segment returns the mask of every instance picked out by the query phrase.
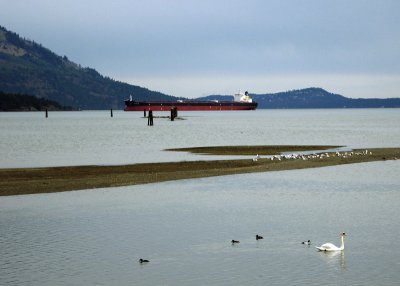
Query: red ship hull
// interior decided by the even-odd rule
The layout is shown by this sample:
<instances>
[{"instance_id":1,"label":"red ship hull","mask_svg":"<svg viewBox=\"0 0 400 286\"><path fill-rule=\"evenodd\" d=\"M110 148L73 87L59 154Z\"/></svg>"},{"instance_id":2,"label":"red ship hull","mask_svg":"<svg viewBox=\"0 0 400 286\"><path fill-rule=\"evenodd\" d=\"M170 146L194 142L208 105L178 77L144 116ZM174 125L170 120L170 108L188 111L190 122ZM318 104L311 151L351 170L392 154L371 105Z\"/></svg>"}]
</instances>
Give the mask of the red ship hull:
<instances>
[{"instance_id":1,"label":"red ship hull","mask_svg":"<svg viewBox=\"0 0 400 286\"><path fill-rule=\"evenodd\" d=\"M235 110L254 110L258 107L256 102L247 103L245 102L223 101L219 102L215 101L189 101L167 102L144 102L132 101L126 100L124 111L150 111L148 110L157 111L169 111L173 108L175 108L179 111L212 111Z\"/></svg>"}]
</instances>

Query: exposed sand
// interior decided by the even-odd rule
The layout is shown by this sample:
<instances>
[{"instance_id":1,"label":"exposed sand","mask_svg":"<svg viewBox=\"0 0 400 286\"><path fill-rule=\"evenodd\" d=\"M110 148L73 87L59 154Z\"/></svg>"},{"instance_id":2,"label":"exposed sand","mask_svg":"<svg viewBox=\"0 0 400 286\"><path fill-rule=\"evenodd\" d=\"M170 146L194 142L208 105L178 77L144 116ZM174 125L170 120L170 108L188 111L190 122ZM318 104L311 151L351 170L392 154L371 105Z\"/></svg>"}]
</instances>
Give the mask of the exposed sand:
<instances>
[{"instance_id":1,"label":"exposed sand","mask_svg":"<svg viewBox=\"0 0 400 286\"><path fill-rule=\"evenodd\" d=\"M154 163L114 166L85 166L11 169L0 169L0 196L57 192L76 190L134 185L184 179L237 174L310 168L376 161L391 160L400 158L400 148L383 148L369 149L367 155L336 156L334 152L329 153L329 157L306 159L291 159L271 160L265 157L266 154L273 155L282 152L289 152L309 150L321 150L330 148L334 146L244 146L226 147L212 147L206 151L204 147L199 151L185 147L185 151L192 151L202 153L232 155L258 154L262 156L257 162L250 159L202 161L191 161L160 163ZM365 151L365 149L352 151L357 154ZM229 153L225 149L230 149Z\"/></svg>"}]
</instances>

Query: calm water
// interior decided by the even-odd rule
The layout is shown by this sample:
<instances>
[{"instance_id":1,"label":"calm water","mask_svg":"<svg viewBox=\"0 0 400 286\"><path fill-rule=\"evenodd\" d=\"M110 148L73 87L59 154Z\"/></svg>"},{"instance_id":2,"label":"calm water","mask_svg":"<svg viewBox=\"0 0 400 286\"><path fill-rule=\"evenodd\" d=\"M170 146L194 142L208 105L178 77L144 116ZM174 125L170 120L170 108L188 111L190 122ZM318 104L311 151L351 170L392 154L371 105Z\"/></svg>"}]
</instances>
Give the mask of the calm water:
<instances>
[{"instance_id":1,"label":"calm water","mask_svg":"<svg viewBox=\"0 0 400 286\"><path fill-rule=\"evenodd\" d=\"M400 231L400 160L313 169L229 176L126 187L50 194L0 197L0 285L298 285L397 285L400 280L400 251L396 247ZM171 122L165 119L156 119L154 127L147 127L143 114L116 112L111 120L106 112L50 113L48 120L40 113L0 113L1 167L91 164L105 164L198 159L204 157L161 151L165 148L211 145L294 144L333 144L355 147L381 147L400 146L400 109L373 110L319 110L187 113L184 120ZM313 246L328 242L339 244L338 233L347 232L345 252L334 255L317 252ZM140 265L137 260L142 257L152 260L148 265ZM314 244L310 247L299 244L308 238ZM240 245L231 246L230 239L241 240ZM256 233L264 235L264 240L255 241Z\"/></svg>"},{"instance_id":2,"label":"calm water","mask_svg":"<svg viewBox=\"0 0 400 286\"><path fill-rule=\"evenodd\" d=\"M41 112L23 113L0 113L0 152L1 160L0 167L25 167L94 164L113 164L147 162L191 160L199 158L185 153L167 152L161 151L168 148L217 145L259 145L284 144L288 145L301 144L305 145L310 144L343 145L353 147L388 147L399 146L400 138L400 109L339 110L330 109L326 110L268 110L224 112L183 112L179 113L187 120L178 120L171 122L166 119L155 119L153 127L149 127L141 112L114 112L114 118L110 118L109 111L93 112L51 112L46 120ZM158 113L154 115L168 115L168 113Z\"/></svg>"}]
</instances>

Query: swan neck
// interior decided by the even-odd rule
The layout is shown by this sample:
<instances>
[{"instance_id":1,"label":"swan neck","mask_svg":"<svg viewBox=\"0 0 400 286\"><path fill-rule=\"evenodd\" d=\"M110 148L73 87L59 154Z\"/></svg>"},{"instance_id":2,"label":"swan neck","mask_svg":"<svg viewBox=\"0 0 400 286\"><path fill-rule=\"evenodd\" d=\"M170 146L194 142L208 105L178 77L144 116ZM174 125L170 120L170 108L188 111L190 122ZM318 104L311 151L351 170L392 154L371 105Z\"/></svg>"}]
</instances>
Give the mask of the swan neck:
<instances>
[{"instance_id":1,"label":"swan neck","mask_svg":"<svg viewBox=\"0 0 400 286\"><path fill-rule=\"evenodd\" d=\"M344 248L344 236L341 236L341 242L340 249L343 250Z\"/></svg>"}]
</instances>

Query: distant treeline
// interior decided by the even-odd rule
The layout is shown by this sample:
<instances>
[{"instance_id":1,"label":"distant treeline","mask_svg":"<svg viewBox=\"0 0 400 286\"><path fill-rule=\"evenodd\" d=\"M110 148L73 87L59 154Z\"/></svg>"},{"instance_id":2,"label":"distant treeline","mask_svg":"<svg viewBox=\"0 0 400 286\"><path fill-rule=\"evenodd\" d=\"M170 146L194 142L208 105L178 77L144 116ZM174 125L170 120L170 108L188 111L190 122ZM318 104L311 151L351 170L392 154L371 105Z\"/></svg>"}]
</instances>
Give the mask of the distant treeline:
<instances>
[{"instance_id":1,"label":"distant treeline","mask_svg":"<svg viewBox=\"0 0 400 286\"><path fill-rule=\"evenodd\" d=\"M321 88L312 87L303 89L281 92L270 94L250 94L253 100L258 103L258 109L281 109L324 108L400 108L400 98L348 98L341 95L331 93ZM232 100L232 96L214 95L201 98L199 100Z\"/></svg>"},{"instance_id":2,"label":"distant treeline","mask_svg":"<svg viewBox=\"0 0 400 286\"><path fill-rule=\"evenodd\" d=\"M38 98L34 96L22 94L13 94L5 93L0 91L0 111L42 111L46 110L57 111L67 111L74 110L70 107L65 107L54 101L49 100L41 98Z\"/></svg>"}]
</instances>

